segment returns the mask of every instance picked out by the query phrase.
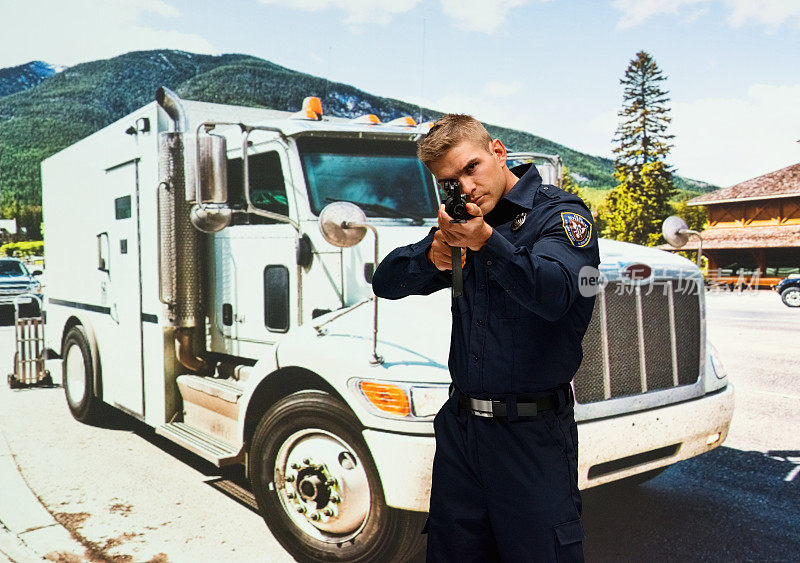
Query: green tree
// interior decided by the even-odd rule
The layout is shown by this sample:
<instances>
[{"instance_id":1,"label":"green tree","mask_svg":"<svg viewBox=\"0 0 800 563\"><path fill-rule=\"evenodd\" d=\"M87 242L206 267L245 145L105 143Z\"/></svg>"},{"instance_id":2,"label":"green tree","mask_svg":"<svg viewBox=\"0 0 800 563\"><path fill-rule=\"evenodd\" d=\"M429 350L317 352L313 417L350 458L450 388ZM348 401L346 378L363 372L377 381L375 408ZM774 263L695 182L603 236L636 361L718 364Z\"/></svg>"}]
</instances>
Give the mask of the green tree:
<instances>
[{"instance_id":1,"label":"green tree","mask_svg":"<svg viewBox=\"0 0 800 563\"><path fill-rule=\"evenodd\" d=\"M670 122L668 92L660 85L666 79L652 57L642 50L630 62L620 83L624 86L622 108L618 114L622 119L614 138L615 168L614 176L618 184L609 194L599 209L599 216L604 228L602 234L606 237L641 244L654 245L660 241L661 222L674 211L668 200L676 193L670 168L666 163L666 157L673 146L668 141L674 137L666 132Z\"/></svg>"},{"instance_id":2,"label":"green tree","mask_svg":"<svg viewBox=\"0 0 800 563\"><path fill-rule=\"evenodd\" d=\"M617 114L622 118L613 140L617 145L613 150L615 157L615 170L622 170L636 175L644 164L665 159L673 146L668 141L674 137L666 132L671 121L668 92L661 85L666 79L654 60L648 53L641 51L630 62L620 83L624 86L623 93L623 107Z\"/></svg>"},{"instance_id":3,"label":"green tree","mask_svg":"<svg viewBox=\"0 0 800 563\"><path fill-rule=\"evenodd\" d=\"M670 171L663 162L657 161L643 165L638 175L618 176L619 185L610 192L598 211L604 225L603 236L614 239L652 246L660 242L661 234L662 221L674 211L668 199L675 193Z\"/></svg>"}]
</instances>

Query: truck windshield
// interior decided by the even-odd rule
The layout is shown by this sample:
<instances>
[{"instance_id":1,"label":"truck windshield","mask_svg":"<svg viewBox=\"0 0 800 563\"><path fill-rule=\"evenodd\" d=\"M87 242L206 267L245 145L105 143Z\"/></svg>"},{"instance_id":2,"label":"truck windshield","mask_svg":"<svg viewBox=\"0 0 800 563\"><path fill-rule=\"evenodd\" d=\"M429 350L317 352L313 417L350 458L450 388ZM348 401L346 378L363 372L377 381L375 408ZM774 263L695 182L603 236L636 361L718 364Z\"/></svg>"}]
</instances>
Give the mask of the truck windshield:
<instances>
[{"instance_id":1,"label":"truck windshield","mask_svg":"<svg viewBox=\"0 0 800 563\"><path fill-rule=\"evenodd\" d=\"M16 277L28 275L28 273L22 263L15 260L2 260L0 263L0 277Z\"/></svg>"},{"instance_id":2,"label":"truck windshield","mask_svg":"<svg viewBox=\"0 0 800 563\"><path fill-rule=\"evenodd\" d=\"M410 141L394 141L336 138L301 137L297 141L313 213L318 214L329 201L347 201L364 204L362 208L368 217L423 217L434 218L437 214L438 204L432 176L416 157L416 145Z\"/></svg>"}]
</instances>

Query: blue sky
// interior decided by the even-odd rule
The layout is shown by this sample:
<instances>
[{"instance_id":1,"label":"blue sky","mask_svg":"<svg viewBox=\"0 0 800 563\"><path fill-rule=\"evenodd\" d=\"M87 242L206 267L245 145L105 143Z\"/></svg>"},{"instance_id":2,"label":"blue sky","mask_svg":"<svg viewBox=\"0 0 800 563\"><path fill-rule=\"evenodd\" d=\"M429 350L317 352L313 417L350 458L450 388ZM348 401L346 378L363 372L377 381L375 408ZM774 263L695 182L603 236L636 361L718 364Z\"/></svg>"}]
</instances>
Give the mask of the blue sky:
<instances>
[{"instance_id":1,"label":"blue sky","mask_svg":"<svg viewBox=\"0 0 800 563\"><path fill-rule=\"evenodd\" d=\"M43 0L27 3L2 0L3 19L20 25L6 26L0 40L0 68L38 59L65 66L140 49L171 48L214 54L236 52L255 55L288 67L353 85L366 91L418 103L444 111L468 112L487 122L520 128L591 154L609 156L622 92L618 80L637 51L646 49L664 71L672 98L674 149L669 160L681 174L725 186L800 161L800 0L235 0L227 2L176 0Z\"/></svg>"}]
</instances>

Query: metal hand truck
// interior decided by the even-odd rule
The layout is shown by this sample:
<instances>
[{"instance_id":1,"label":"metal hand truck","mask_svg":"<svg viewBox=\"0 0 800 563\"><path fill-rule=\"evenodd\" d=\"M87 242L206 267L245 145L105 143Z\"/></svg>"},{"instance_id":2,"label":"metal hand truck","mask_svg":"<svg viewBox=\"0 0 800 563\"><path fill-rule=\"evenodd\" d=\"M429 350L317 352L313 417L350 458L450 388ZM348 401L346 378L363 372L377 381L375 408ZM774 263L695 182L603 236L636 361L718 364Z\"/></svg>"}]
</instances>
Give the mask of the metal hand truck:
<instances>
[{"instance_id":1,"label":"metal hand truck","mask_svg":"<svg viewBox=\"0 0 800 563\"><path fill-rule=\"evenodd\" d=\"M45 370L45 362L44 313L40 296L33 294L21 294L14 298L15 319L14 320L16 345L14 359L14 372L8 375L8 383L11 388L18 388L34 386L52 386L53 382L49 370ZM37 303L39 316L27 317L20 317L20 307L22 299L27 299L32 303Z\"/></svg>"}]
</instances>

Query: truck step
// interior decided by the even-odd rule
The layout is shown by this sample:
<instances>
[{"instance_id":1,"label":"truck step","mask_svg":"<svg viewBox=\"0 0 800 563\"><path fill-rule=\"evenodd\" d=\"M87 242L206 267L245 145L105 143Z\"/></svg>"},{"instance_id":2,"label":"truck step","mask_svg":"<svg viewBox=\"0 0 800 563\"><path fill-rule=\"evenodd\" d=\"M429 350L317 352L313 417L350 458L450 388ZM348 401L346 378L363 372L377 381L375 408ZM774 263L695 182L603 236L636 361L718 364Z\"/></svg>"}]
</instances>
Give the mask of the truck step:
<instances>
[{"instance_id":1,"label":"truck step","mask_svg":"<svg viewBox=\"0 0 800 563\"><path fill-rule=\"evenodd\" d=\"M161 425L155 428L156 433L176 443L220 467L241 462L244 458L244 449L225 442L203 431L182 422L174 422Z\"/></svg>"}]
</instances>

